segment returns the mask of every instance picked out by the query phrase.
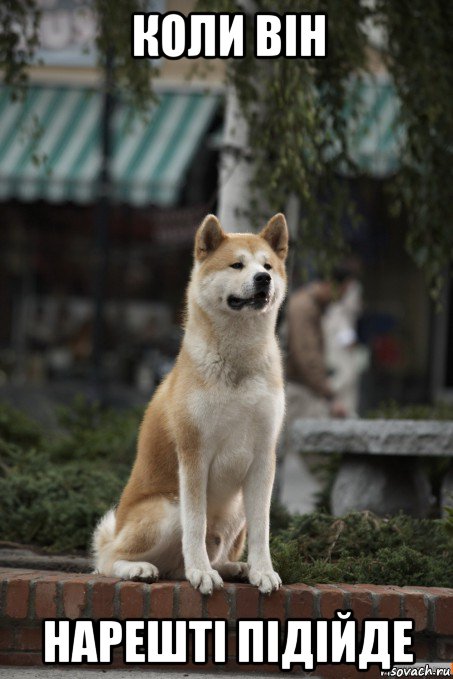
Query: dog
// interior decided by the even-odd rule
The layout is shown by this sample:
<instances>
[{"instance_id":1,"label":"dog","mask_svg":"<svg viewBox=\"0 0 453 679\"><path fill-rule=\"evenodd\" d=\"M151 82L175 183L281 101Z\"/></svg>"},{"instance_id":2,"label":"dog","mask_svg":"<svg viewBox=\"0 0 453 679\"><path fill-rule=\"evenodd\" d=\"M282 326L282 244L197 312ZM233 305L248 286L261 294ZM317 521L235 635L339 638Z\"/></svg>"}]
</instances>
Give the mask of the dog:
<instances>
[{"instance_id":1,"label":"dog","mask_svg":"<svg viewBox=\"0 0 453 679\"><path fill-rule=\"evenodd\" d=\"M207 215L196 233L193 270L187 292L185 330L181 348L173 369L157 389L145 413L140 429L135 463L117 508L110 510L100 521L92 538L96 571L100 574L134 580L155 581L158 577L186 579L204 595L223 586L223 579L247 579L265 594L281 587L281 579L273 569L269 547L269 514L275 467L275 450L284 415L284 391L281 358L276 336L277 314L286 293L285 262L288 250L288 232L285 216L277 213L259 234L225 233L215 215ZM248 563L240 561L248 532Z\"/></svg>"}]
</instances>

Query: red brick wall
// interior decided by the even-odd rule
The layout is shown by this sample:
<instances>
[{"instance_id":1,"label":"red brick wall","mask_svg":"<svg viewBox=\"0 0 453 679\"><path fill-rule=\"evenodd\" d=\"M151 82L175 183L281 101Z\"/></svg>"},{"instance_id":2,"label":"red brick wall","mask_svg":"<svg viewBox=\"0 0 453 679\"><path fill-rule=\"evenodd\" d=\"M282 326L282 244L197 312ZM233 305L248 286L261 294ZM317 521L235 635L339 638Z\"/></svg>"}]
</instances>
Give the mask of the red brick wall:
<instances>
[{"instance_id":1,"label":"red brick wall","mask_svg":"<svg viewBox=\"0 0 453 679\"><path fill-rule=\"evenodd\" d=\"M226 618L230 624L228 669L236 669L234 629L236 620L242 618L314 618L323 617L332 618L337 609L351 609L359 622L368 617L396 618L409 617L415 619L416 631L415 653L417 660L453 660L453 590L437 588L380 586L370 585L320 585L313 587L299 584L286 586L269 596L260 595L256 588L243 584L226 584L224 589L214 593L213 597L203 597L185 582L161 582L150 585L91 575L68 574L46 571L14 570L0 567L0 665L41 665L41 621L46 618L173 618ZM314 674L325 677L340 677L338 667L320 667ZM341 674L344 679L358 675L354 668L345 667ZM249 670L262 671L277 669L257 665ZM367 676L380 676L378 671L371 670ZM115 665L121 665L120 656L115 658Z\"/></svg>"}]
</instances>

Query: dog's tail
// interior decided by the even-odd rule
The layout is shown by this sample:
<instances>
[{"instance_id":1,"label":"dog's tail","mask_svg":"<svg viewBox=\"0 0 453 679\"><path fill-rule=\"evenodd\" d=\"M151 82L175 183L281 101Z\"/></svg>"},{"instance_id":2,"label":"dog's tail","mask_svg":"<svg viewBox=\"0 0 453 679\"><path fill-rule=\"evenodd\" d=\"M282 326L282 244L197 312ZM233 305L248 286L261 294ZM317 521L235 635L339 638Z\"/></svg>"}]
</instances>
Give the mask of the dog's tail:
<instances>
[{"instance_id":1,"label":"dog's tail","mask_svg":"<svg viewBox=\"0 0 453 679\"><path fill-rule=\"evenodd\" d=\"M95 568L95 572L106 574L106 561L110 561L109 556L115 536L116 524L115 509L110 509L99 521L95 529L92 540L92 556Z\"/></svg>"}]
</instances>

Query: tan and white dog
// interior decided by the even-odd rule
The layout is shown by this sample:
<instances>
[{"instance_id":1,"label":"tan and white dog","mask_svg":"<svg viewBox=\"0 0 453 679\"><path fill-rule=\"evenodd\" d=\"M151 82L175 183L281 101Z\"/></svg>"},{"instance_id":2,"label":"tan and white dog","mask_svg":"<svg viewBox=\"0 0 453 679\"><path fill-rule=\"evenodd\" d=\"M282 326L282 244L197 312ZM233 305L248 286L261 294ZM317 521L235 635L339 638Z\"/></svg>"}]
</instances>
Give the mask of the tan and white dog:
<instances>
[{"instance_id":1,"label":"tan and white dog","mask_svg":"<svg viewBox=\"0 0 453 679\"><path fill-rule=\"evenodd\" d=\"M259 234L225 234L215 216L208 215L196 233L193 271L187 293L187 308L184 339L175 366L156 392L147 409L141 426L135 463L117 509L106 513L96 528L93 541L96 568L99 573L126 579L186 578L205 595L222 586L222 578L246 577L265 594L281 586L280 576L273 570L269 548L269 512L275 465L275 449L284 414L284 395L281 359L275 333L277 314L286 292L285 260L288 248L288 232L284 215L276 214ZM239 561L248 528L248 565Z\"/></svg>"}]
</instances>

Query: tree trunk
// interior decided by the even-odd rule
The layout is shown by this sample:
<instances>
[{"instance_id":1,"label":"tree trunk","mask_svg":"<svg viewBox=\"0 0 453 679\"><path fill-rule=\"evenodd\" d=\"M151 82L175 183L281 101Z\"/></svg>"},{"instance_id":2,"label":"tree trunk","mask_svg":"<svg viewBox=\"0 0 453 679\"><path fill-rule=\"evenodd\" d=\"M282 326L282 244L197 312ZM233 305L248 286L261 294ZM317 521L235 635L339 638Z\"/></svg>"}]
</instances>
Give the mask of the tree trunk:
<instances>
[{"instance_id":1,"label":"tree trunk","mask_svg":"<svg viewBox=\"0 0 453 679\"><path fill-rule=\"evenodd\" d=\"M220 179L218 215L224 230L232 232L244 232L252 230L248 212L250 205L250 181L253 171L253 166L248 141L248 124L242 113L235 89L231 84L227 91L225 118L225 129L220 162Z\"/></svg>"}]
</instances>

